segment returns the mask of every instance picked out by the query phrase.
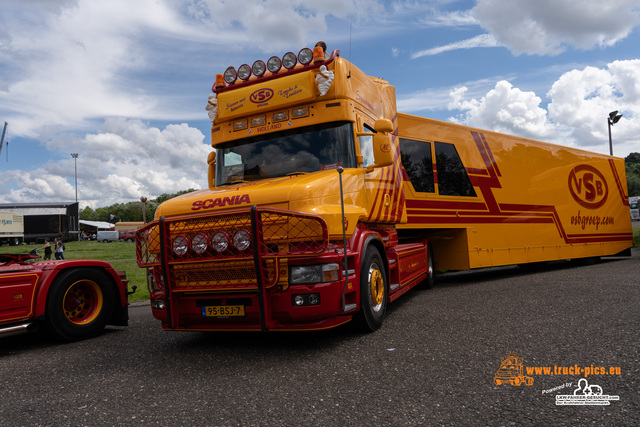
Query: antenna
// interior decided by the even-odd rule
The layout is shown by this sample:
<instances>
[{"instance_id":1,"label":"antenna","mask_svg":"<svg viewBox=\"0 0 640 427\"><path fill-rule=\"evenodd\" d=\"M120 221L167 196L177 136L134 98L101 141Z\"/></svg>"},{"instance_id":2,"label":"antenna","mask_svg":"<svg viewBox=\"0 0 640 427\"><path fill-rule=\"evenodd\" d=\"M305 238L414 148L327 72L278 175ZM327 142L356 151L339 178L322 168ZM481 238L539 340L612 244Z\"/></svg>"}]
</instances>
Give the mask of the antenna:
<instances>
[{"instance_id":1,"label":"antenna","mask_svg":"<svg viewBox=\"0 0 640 427\"><path fill-rule=\"evenodd\" d=\"M350 35L349 54L349 67L348 74L347 78L349 79L351 77L351 73L352 53L352 21L350 21Z\"/></svg>"},{"instance_id":2,"label":"antenna","mask_svg":"<svg viewBox=\"0 0 640 427\"><path fill-rule=\"evenodd\" d=\"M6 121L4 124L4 126L1 139L0 140L0 155L1 153L4 142L5 135L8 124Z\"/></svg>"}]
</instances>

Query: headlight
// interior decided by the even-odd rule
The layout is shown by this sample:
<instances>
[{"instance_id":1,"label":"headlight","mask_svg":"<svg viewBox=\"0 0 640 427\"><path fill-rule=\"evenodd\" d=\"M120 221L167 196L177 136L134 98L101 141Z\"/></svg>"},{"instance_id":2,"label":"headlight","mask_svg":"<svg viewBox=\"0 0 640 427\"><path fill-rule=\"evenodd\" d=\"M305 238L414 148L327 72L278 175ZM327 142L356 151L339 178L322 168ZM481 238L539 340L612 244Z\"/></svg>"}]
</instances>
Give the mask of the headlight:
<instances>
[{"instance_id":1,"label":"headlight","mask_svg":"<svg viewBox=\"0 0 640 427\"><path fill-rule=\"evenodd\" d=\"M287 52L283 57L282 63L285 68L289 69L289 70L294 68L297 62L297 58L295 54L292 52Z\"/></svg>"},{"instance_id":2,"label":"headlight","mask_svg":"<svg viewBox=\"0 0 640 427\"><path fill-rule=\"evenodd\" d=\"M238 77L243 80L247 80L251 76L251 72L252 68L247 64L242 64L238 69Z\"/></svg>"},{"instance_id":3,"label":"headlight","mask_svg":"<svg viewBox=\"0 0 640 427\"><path fill-rule=\"evenodd\" d=\"M224 79L227 84L232 84L236 81L237 77L237 73L234 67L230 66L232 67L228 67L224 73Z\"/></svg>"},{"instance_id":4,"label":"headlight","mask_svg":"<svg viewBox=\"0 0 640 427\"><path fill-rule=\"evenodd\" d=\"M290 266L290 284L303 284L318 283L336 281L338 280L339 265L336 263L328 263L330 264L325 264L302 266Z\"/></svg>"},{"instance_id":5,"label":"headlight","mask_svg":"<svg viewBox=\"0 0 640 427\"><path fill-rule=\"evenodd\" d=\"M233 239L233 243L234 247L240 251L243 251L249 247L251 243L251 236L249 232L245 230L239 230L234 234Z\"/></svg>"},{"instance_id":6,"label":"headlight","mask_svg":"<svg viewBox=\"0 0 640 427\"><path fill-rule=\"evenodd\" d=\"M207 241L207 237L203 234L197 234L192 240L191 245L192 249L197 253L200 254L204 253L207 249L208 245Z\"/></svg>"},{"instance_id":7,"label":"headlight","mask_svg":"<svg viewBox=\"0 0 640 427\"><path fill-rule=\"evenodd\" d=\"M266 65L262 60L258 60L253 63L252 67L252 71L254 75L258 76L258 77L263 75L266 69Z\"/></svg>"},{"instance_id":8,"label":"headlight","mask_svg":"<svg viewBox=\"0 0 640 427\"><path fill-rule=\"evenodd\" d=\"M312 61L313 57L313 52L311 49L307 48L303 48L298 54L298 60L301 64L306 65L310 63Z\"/></svg>"},{"instance_id":9,"label":"headlight","mask_svg":"<svg viewBox=\"0 0 640 427\"><path fill-rule=\"evenodd\" d=\"M228 248L230 240L228 234L224 232L220 231L215 233L211 240L212 246L216 252L220 253L224 251Z\"/></svg>"},{"instance_id":10,"label":"headlight","mask_svg":"<svg viewBox=\"0 0 640 427\"><path fill-rule=\"evenodd\" d=\"M267 65L268 70L273 73L277 73L280 69L282 65L282 63L279 57L275 56L273 56L268 60Z\"/></svg>"},{"instance_id":11,"label":"headlight","mask_svg":"<svg viewBox=\"0 0 640 427\"><path fill-rule=\"evenodd\" d=\"M172 248L175 254L179 256L181 256L187 253L189 245L188 239L186 237L182 236L178 236L173 240L172 244Z\"/></svg>"}]
</instances>

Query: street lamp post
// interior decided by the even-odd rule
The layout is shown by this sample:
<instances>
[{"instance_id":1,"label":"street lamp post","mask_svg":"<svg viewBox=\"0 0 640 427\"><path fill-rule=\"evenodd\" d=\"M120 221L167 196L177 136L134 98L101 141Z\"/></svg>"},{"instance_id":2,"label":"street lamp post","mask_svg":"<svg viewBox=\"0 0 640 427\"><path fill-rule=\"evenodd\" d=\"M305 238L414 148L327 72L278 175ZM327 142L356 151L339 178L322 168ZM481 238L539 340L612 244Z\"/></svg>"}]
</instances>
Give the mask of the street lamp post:
<instances>
[{"instance_id":1,"label":"street lamp post","mask_svg":"<svg viewBox=\"0 0 640 427\"><path fill-rule=\"evenodd\" d=\"M77 169L77 163L78 153L71 153L71 155L74 160L75 183L75 193L76 205L78 202L78 190ZM78 221L77 225L78 241L80 241L80 237L79 216L79 205L78 207Z\"/></svg>"},{"instance_id":2,"label":"street lamp post","mask_svg":"<svg viewBox=\"0 0 640 427\"><path fill-rule=\"evenodd\" d=\"M144 196L140 198L140 200L143 204L143 223L146 224L146 203L148 199Z\"/></svg>"},{"instance_id":3,"label":"street lamp post","mask_svg":"<svg viewBox=\"0 0 640 427\"><path fill-rule=\"evenodd\" d=\"M71 153L71 155L74 159L75 178L75 182L76 198L76 203L78 202L77 183L77 159L79 154L77 153Z\"/></svg>"},{"instance_id":4,"label":"street lamp post","mask_svg":"<svg viewBox=\"0 0 640 427\"><path fill-rule=\"evenodd\" d=\"M611 126L618 122L623 115L622 114L618 114L617 110L611 112L607 118L609 135L610 155L613 156L612 136L611 135Z\"/></svg>"}]
</instances>

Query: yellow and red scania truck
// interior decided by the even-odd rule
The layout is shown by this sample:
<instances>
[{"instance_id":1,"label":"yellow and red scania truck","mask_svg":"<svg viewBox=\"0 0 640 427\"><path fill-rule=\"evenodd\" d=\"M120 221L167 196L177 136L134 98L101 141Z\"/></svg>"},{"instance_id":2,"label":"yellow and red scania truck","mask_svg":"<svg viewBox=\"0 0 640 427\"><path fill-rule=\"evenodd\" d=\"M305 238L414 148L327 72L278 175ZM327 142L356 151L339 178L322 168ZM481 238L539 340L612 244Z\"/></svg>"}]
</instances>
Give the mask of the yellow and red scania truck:
<instances>
[{"instance_id":1,"label":"yellow and red scania truck","mask_svg":"<svg viewBox=\"0 0 640 427\"><path fill-rule=\"evenodd\" d=\"M381 325L388 304L418 284L431 287L435 270L457 270L564 259L593 258L630 252L632 237L624 159L404 114L396 112L395 88L384 80L368 76L334 50L329 54L322 42L314 48L228 69L217 77L208 104L213 150L207 159L209 188L172 199L158 207L154 221L137 230L137 263L148 271L152 312L166 330L216 331L320 330L353 321L364 330L374 331Z\"/></svg>"}]
</instances>

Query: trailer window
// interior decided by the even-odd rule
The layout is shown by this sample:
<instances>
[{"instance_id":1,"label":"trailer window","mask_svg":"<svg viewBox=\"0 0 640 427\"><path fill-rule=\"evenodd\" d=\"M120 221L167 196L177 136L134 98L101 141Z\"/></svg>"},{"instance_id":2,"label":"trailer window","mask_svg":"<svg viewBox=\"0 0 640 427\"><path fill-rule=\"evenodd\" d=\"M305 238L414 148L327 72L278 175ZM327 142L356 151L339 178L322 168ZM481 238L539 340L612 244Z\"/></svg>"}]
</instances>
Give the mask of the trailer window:
<instances>
[{"instance_id":1,"label":"trailer window","mask_svg":"<svg viewBox=\"0 0 640 427\"><path fill-rule=\"evenodd\" d=\"M416 192L426 192L433 193L435 192L431 146L431 143L400 138L400 147L402 164Z\"/></svg>"},{"instance_id":2,"label":"trailer window","mask_svg":"<svg viewBox=\"0 0 640 427\"><path fill-rule=\"evenodd\" d=\"M355 151L353 125L350 121L317 125L284 131L228 142L217 146L216 184L221 185L237 182L251 181L284 176L295 173L304 173L330 169L335 169L339 166L355 168Z\"/></svg>"},{"instance_id":3,"label":"trailer window","mask_svg":"<svg viewBox=\"0 0 640 427\"><path fill-rule=\"evenodd\" d=\"M476 197L476 194L465 169L454 145L440 142L435 142L436 163L438 183L438 194L443 195Z\"/></svg>"}]
</instances>

